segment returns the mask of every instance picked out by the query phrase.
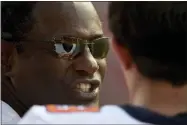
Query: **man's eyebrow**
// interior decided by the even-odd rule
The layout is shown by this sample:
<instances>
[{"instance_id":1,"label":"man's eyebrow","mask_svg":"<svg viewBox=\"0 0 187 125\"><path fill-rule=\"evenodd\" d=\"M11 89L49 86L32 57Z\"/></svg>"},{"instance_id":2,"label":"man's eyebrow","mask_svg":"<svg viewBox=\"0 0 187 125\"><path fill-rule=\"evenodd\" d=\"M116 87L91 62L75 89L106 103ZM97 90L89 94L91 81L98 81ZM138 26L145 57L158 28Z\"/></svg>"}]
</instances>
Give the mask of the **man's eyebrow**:
<instances>
[{"instance_id":1,"label":"man's eyebrow","mask_svg":"<svg viewBox=\"0 0 187 125\"><path fill-rule=\"evenodd\" d=\"M98 38L100 38L104 36L103 34L93 34L95 35L86 36L88 37L78 36L64 35L59 38L58 36L58 38L54 38L53 40L57 40L68 39L73 39L82 40L86 40L90 41L94 40Z\"/></svg>"},{"instance_id":2,"label":"man's eyebrow","mask_svg":"<svg viewBox=\"0 0 187 125\"><path fill-rule=\"evenodd\" d=\"M86 36L82 36L76 37L81 39L84 40L92 41L99 38L100 38L104 36L104 34L94 34Z\"/></svg>"},{"instance_id":3,"label":"man's eyebrow","mask_svg":"<svg viewBox=\"0 0 187 125\"><path fill-rule=\"evenodd\" d=\"M88 40L92 40L103 37L105 35L101 34L97 34L90 36L90 39Z\"/></svg>"}]
</instances>

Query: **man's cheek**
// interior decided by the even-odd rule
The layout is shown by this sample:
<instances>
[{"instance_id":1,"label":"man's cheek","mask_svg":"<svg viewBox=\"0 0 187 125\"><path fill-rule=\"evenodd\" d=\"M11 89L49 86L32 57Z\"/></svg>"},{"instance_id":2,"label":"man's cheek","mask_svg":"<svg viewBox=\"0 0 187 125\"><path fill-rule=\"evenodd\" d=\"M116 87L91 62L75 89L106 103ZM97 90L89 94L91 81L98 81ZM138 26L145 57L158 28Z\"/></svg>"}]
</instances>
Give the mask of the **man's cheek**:
<instances>
[{"instance_id":1,"label":"man's cheek","mask_svg":"<svg viewBox=\"0 0 187 125\"><path fill-rule=\"evenodd\" d=\"M67 73L70 74L68 73L73 71L73 67L72 62L67 60L61 59L55 63L55 68L59 75L60 73L62 76L66 76Z\"/></svg>"}]
</instances>

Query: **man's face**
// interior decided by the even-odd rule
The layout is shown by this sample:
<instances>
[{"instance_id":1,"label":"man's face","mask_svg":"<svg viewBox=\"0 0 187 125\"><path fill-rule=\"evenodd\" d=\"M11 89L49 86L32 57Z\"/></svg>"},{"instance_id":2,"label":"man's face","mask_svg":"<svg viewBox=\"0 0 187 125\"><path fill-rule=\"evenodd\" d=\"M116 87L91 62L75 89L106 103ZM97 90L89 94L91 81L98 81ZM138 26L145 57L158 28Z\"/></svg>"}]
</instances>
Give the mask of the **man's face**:
<instances>
[{"instance_id":1,"label":"man's face","mask_svg":"<svg viewBox=\"0 0 187 125\"><path fill-rule=\"evenodd\" d=\"M38 2L36 5L32 13L34 23L33 27L26 36L28 36L23 43L23 53L16 55L13 62L12 69L12 81L15 86L17 93L20 98L26 105L39 104L47 104L51 103L60 104L88 104L97 103L98 99L98 94L100 85L104 77L106 66L105 56L95 56L103 53L107 53L107 49L102 50L102 45L107 46L108 44L106 40L101 38L103 34L101 25L96 12L90 2L67 2L63 3L59 2ZM66 44L53 44L49 45L44 41L49 41L52 43L52 38L61 39L64 35ZM94 49L98 54L93 53L89 43L92 40L91 44L95 44ZM65 53L60 55L71 54L66 58L60 57L58 53L63 52ZM75 43L71 41L77 40L76 38L82 39ZM73 57L72 54L75 50L78 51ZM29 40L29 44L24 43ZM100 38L100 41L95 39Z\"/></svg>"}]
</instances>

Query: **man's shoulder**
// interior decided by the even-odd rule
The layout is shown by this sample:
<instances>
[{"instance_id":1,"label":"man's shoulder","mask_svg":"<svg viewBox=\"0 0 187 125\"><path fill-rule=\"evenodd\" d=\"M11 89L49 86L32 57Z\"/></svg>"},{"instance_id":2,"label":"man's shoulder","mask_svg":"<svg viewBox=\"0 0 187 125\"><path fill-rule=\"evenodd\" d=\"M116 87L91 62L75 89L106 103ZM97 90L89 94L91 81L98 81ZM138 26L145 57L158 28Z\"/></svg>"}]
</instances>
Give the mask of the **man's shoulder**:
<instances>
[{"instance_id":1,"label":"man's shoulder","mask_svg":"<svg viewBox=\"0 0 187 125\"><path fill-rule=\"evenodd\" d=\"M1 123L4 124L15 124L20 120L20 116L7 104L5 102L1 101L1 116L2 114L1 119Z\"/></svg>"},{"instance_id":2,"label":"man's shoulder","mask_svg":"<svg viewBox=\"0 0 187 125\"><path fill-rule=\"evenodd\" d=\"M114 105L110 105L104 106L100 108L94 107L75 106L55 105L49 105L47 106L33 106L23 118L20 122L19 124L38 124L42 123L47 124L140 124L142 123L135 119L134 119L118 106Z\"/></svg>"}]
</instances>

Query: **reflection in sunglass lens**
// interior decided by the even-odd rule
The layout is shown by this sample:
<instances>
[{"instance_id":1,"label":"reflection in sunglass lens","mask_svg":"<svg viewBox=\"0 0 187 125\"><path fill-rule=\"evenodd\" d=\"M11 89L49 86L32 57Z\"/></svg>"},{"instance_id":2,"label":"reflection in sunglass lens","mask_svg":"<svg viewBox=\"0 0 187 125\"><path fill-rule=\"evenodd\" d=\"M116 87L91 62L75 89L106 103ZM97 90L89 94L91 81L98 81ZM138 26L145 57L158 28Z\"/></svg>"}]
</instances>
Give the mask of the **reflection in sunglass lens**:
<instances>
[{"instance_id":1,"label":"reflection in sunglass lens","mask_svg":"<svg viewBox=\"0 0 187 125\"><path fill-rule=\"evenodd\" d=\"M77 49L77 44L72 43L68 44L70 43L59 43L61 44L57 43L59 44L55 44L55 51L58 55L60 57L68 58L72 58L72 57Z\"/></svg>"},{"instance_id":2,"label":"reflection in sunglass lens","mask_svg":"<svg viewBox=\"0 0 187 125\"><path fill-rule=\"evenodd\" d=\"M70 52L72 50L73 46L73 44L63 43L62 44L62 45L64 49L66 52Z\"/></svg>"},{"instance_id":3,"label":"reflection in sunglass lens","mask_svg":"<svg viewBox=\"0 0 187 125\"><path fill-rule=\"evenodd\" d=\"M92 54L95 58L105 58L107 56L109 48L109 42L108 38L99 38L101 39L97 39L93 41L93 44L90 44L88 45Z\"/></svg>"}]
</instances>

